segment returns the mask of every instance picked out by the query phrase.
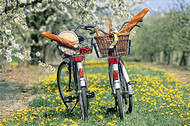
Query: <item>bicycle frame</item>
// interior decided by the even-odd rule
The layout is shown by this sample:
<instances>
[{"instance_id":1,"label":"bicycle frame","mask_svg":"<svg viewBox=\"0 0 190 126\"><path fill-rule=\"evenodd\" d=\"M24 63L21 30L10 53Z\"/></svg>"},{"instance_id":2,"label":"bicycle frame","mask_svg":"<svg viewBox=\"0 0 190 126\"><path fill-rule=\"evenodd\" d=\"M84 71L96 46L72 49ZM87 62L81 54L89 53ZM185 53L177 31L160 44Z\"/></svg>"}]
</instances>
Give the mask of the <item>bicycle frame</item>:
<instances>
[{"instance_id":1,"label":"bicycle frame","mask_svg":"<svg viewBox=\"0 0 190 126\"><path fill-rule=\"evenodd\" d=\"M120 86L119 70L121 70L123 75L121 76L123 77L125 82L127 83L125 84L128 84L128 94L131 95L133 94L132 86L129 84L130 81L129 76L125 68L123 61L120 57L112 57L108 59L109 67L112 63L113 65L112 64L113 69L112 67L113 72L114 86L111 81L110 83L113 90L113 92L115 92L114 89L118 89L122 88ZM111 72L110 70L109 72Z\"/></svg>"},{"instance_id":2,"label":"bicycle frame","mask_svg":"<svg viewBox=\"0 0 190 126\"><path fill-rule=\"evenodd\" d=\"M108 58L109 68L109 75L110 83L112 91L112 93L115 99L115 107L113 108L108 108L108 111L117 111L117 106L119 107L120 117L122 119L124 118L124 114L126 111L124 105L124 100L126 105L129 104L129 106L127 112L127 113L131 113L132 109L132 93L133 95L132 87L130 83L129 75L128 74L126 70L123 62L121 58L121 57L117 56L119 57L110 57ZM129 103L127 103L127 99L129 99Z\"/></svg>"},{"instance_id":3,"label":"bicycle frame","mask_svg":"<svg viewBox=\"0 0 190 126\"><path fill-rule=\"evenodd\" d=\"M120 63L119 61L120 65L123 75L123 77L128 86L128 94L131 95L133 94L133 92L131 84L129 84L130 82L129 76L125 67L122 59L120 57Z\"/></svg>"},{"instance_id":4,"label":"bicycle frame","mask_svg":"<svg viewBox=\"0 0 190 126\"><path fill-rule=\"evenodd\" d=\"M82 87L86 86L87 88L86 80L84 74L83 66L81 62L85 59L84 58L83 56L74 56L76 57L72 57L73 71L75 86L79 86L79 89ZM77 71L76 70L80 71L79 72L80 78L79 83L80 81L80 85L77 85L77 81L78 83L77 78Z\"/></svg>"}]
</instances>

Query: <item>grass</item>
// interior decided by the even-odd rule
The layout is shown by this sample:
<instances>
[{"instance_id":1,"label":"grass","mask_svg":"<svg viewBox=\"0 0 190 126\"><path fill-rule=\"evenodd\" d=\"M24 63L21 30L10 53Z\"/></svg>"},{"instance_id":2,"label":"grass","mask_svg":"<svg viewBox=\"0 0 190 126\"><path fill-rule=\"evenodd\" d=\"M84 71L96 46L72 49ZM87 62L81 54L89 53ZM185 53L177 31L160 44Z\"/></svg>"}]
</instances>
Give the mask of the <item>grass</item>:
<instances>
[{"instance_id":1,"label":"grass","mask_svg":"<svg viewBox=\"0 0 190 126\"><path fill-rule=\"evenodd\" d=\"M134 63L136 62L125 63L127 69L130 76L130 79L139 82L135 85L133 85L133 113L125 115L125 120L119 120L119 113L107 113L106 110L109 107L114 107L114 99L112 98L111 91L109 84L108 74L107 63L103 61L95 62L91 61L86 63L86 67L85 72L87 75L89 89L95 92L95 98L91 99L90 98L89 116L88 120L82 120L79 107L78 105L75 111L75 114L68 114L69 112L65 107L61 100L57 86L56 81L56 74L52 75L45 79L40 82L39 88L38 92L41 96L29 103L30 109L24 110L20 110L10 115L10 119L3 119L3 125L64 125L62 126L70 125L74 126L78 125L85 126L90 126L94 125L99 126L110 126L117 125L115 126L135 125L133 126L140 125L180 125L184 126L190 124L190 110L189 112L190 104L189 100L190 92L190 86L185 83L180 81L172 76L168 74L163 70L157 69L152 67L148 68L140 64Z\"/></svg>"}]
</instances>

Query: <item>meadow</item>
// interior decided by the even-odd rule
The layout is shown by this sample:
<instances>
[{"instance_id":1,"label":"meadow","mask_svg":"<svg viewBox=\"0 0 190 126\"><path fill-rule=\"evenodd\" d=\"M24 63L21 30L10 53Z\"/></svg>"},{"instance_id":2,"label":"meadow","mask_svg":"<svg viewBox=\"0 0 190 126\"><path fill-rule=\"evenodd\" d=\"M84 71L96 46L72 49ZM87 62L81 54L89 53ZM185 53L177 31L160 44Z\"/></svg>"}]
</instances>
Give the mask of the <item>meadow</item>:
<instances>
[{"instance_id":1,"label":"meadow","mask_svg":"<svg viewBox=\"0 0 190 126\"><path fill-rule=\"evenodd\" d=\"M61 100L57 86L56 78L56 74L50 76L41 81L38 85L38 89L37 93L38 97L29 103L30 108L25 110L20 110L12 113L8 119L3 119L2 125L6 125L10 126L15 125L49 125L54 126L58 125L65 126L75 126L79 125L84 126L119 126L132 125L137 126L141 125L145 126L150 125L150 126L161 125L176 125L185 126L190 125L190 84L181 81L167 73L164 69L159 69L152 67L147 67L139 63L131 62L124 63L128 71L131 80L136 81L138 83L133 85L133 109L132 113L125 115L125 120L119 120L119 113L107 113L107 108L114 107L115 102L111 94L108 75L107 63L103 61L98 62L93 61L85 62L85 72L87 76L87 80L89 87L89 89L95 92L95 97L91 99L90 98L89 116L87 120L82 120L79 106L77 106L74 114L68 114L69 112L64 105Z\"/></svg>"}]
</instances>

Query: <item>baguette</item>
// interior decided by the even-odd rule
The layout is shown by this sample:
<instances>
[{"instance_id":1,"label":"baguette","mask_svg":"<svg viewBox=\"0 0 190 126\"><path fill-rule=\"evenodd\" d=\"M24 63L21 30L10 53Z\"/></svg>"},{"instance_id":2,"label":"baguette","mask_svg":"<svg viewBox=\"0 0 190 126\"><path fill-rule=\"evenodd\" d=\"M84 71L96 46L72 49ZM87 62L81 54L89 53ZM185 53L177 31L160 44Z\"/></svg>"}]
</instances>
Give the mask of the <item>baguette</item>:
<instances>
[{"instance_id":1,"label":"baguette","mask_svg":"<svg viewBox=\"0 0 190 126\"><path fill-rule=\"evenodd\" d=\"M58 36L54 34L47 32L42 32L41 35L55 41L59 44L63 44L67 47L75 49L73 48L79 48L80 46L80 44L78 43L73 42L66 39Z\"/></svg>"},{"instance_id":2,"label":"baguette","mask_svg":"<svg viewBox=\"0 0 190 126\"><path fill-rule=\"evenodd\" d=\"M142 19L146 14L149 10L148 8L144 8L142 11L132 18L132 20L126 25L121 29L120 33L127 33L131 31L135 26L135 25L139 23L139 21L143 20Z\"/></svg>"}]
</instances>

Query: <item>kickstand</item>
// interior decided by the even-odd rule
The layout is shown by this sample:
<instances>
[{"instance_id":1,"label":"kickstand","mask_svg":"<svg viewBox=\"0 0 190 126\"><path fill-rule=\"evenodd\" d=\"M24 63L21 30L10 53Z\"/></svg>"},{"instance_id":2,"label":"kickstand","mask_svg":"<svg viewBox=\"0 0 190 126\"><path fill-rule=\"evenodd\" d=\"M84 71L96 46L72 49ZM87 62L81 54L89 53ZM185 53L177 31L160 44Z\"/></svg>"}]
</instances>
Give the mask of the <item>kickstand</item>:
<instances>
[{"instance_id":1,"label":"kickstand","mask_svg":"<svg viewBox=\"0 0 190 126\"><path fill-rule=\"evenodd\" d=\"M75 111L74 110L74 109L79 101L79 100L78 98L74 106L71 110L69 114L70 114Z\"/></svg>"}]
</instances>

